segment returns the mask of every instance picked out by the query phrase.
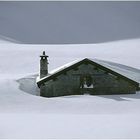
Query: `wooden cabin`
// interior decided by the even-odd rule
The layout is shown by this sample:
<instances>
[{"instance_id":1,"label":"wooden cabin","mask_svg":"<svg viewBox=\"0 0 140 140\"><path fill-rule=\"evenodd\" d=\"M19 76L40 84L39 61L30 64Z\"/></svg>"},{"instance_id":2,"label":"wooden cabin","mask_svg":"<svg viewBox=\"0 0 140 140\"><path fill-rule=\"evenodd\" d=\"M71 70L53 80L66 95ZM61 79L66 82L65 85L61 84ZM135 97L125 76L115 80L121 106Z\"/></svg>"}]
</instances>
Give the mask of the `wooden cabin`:
<instances>
[{"instance_id":1,"label":"wooden cabin","mask_svg":"<svg viewBox=\"0 0 140 140\"><path fill-rule=\"evenodd\" d=\"M85 58L83 59L77 60L63 66L52 72L48 73L48 62L47 57L43 51L43 55L39 56L41 57L40 64L40 75L38 81L37 79L37 84L40 89L40 95L44 97L53 97L69 95L80 95L84 94L99 95L104 95L129 94L134 94L139 89L140 77L140 70L134 68L119 64L111 62L101 60Z\"/></svg>"}]
</instances>

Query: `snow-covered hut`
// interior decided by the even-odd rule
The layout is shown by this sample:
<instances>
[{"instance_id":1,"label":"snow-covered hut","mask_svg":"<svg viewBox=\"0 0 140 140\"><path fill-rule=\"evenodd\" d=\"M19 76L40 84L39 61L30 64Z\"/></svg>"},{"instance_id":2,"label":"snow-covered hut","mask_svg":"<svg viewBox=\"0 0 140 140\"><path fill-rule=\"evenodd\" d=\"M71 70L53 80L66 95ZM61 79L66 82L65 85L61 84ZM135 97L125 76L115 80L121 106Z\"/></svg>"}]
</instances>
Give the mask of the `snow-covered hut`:
<instances>
[{"instance_id":1,"label":"snow-covered hut","mask_svg":"<svg viewBox=\"0 0 140 140\"><path fill-rule=\"evenodd\" d=\"M48 62L47 57L43 51L43 55L39 56L41 57L40 64L40 75L37 81L37 84L40 89L40 95L46 97L52 97L68 95L78 95L85 94L85 93L93 95L118 94L130 94L137 93L135 92L139 89L140 77L140 70L134 68L119 64L111 62L101 60L93 59L86 58L74 61L63 66L49 73L48 72Z\"/></svg>"}]
</instances>

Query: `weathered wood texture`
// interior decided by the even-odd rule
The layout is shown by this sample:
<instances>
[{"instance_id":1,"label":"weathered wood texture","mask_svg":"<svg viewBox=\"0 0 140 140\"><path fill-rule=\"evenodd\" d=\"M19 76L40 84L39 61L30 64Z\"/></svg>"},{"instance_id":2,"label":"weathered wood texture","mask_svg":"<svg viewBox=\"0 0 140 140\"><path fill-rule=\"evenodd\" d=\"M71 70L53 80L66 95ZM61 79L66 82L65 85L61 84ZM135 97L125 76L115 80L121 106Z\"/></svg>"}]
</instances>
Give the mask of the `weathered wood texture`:
<instances>
[{"instance_id":1,"label":"weathered wood texture","mask_svg":"<svg viewBox=\"0 0 140 140\"><path fill-rule=\"evenodd\" d=\"M111 74L106 71L102 70L99 68L90 64L81 64L80 66L66 72L53 79L46 82L40 86L40 90L41 96L50 97L62 96L67 95L75 95L82 94L86 93L94 95L115 94L131 94L136 92L136 86L131 83L123 78L117 77ZM81 88L80 77L84 75L89 75L93 78L92 79L93 88Z\"/></svg>"}]
</instances>

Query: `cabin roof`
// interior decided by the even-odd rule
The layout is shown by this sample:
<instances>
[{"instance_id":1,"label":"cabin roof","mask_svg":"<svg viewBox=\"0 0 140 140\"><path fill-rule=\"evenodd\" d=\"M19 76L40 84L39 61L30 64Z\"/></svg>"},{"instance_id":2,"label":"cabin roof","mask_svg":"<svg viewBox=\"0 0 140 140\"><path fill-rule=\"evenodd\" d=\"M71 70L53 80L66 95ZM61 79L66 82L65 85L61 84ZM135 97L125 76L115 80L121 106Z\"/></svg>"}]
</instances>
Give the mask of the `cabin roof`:
<instances>
[{"instance_id":1,"label":"cabin roof","mask_svg":"<svg viewBox=\"0 0 140 140\"><path fill-rule=\"evenodd\" d=\"M140 80L140 70L135 68L134 68L124 65L112 62L106 61L95 59L87 58L83 58L85 59L79 59L66 64L50 72L47 76L37 80L38 87L39 86L43 83L47 81L51 80L60 75L70 70L75 68L75 67L80 65L84 63L87 63L92 64L97 67L110 73L121 78L123 78L129 81L137 86L139 86Z\"/></svg>"}]
</instances>

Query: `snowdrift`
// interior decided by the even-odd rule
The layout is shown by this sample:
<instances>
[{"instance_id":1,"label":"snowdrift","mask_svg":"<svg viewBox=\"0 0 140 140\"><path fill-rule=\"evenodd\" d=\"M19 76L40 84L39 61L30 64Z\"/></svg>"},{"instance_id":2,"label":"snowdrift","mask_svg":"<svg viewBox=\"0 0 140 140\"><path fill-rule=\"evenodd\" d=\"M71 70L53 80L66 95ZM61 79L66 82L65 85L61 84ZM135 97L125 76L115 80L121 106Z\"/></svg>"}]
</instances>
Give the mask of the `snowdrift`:
<instances>
[{"instance_id":1,"label":"snowdrift","mask_svg":"<svg viewBox=\"0 0 140 140\"><path fill-rule=\"evenodd\" d=\"M34 94L38 95L38 88L34 86L34 80L39 70L39 56L44 49L49 57L49 69L50 71L68 62L85 57L95 58L118 63L140 69L140 54L139 56L140 48L140 39L131 40L121 41L99 44L56 45L33 45L13 44L9 43L5 44L0 44L0 86L1 84L0 93L0 138L72 138L140 138L139 129L140 131L140 93L133 95L117 95L113 96L109 95L103 96L91 96L87 95L79 96L72 96L52 98L47 99L39 96L31 95Z\"/></svg>"}]
</instances>

